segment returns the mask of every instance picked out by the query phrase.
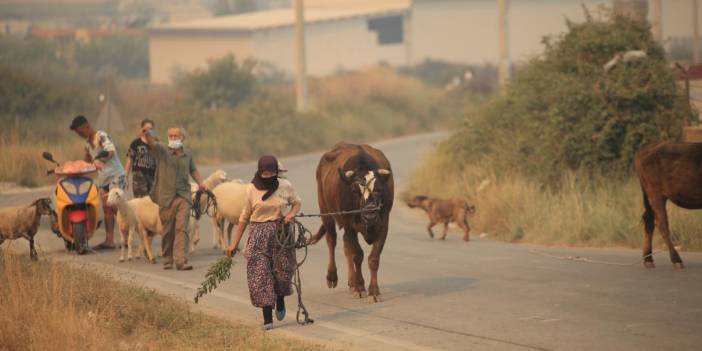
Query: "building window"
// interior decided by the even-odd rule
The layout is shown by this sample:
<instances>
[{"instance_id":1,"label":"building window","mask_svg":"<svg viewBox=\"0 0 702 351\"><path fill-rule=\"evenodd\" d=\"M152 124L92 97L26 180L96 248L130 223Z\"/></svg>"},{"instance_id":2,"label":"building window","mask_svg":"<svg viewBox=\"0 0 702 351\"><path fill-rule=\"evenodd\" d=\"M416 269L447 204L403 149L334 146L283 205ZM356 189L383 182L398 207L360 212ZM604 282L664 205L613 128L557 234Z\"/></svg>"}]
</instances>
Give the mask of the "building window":
<instances>
[{"instance_id":1,"label":"building window","mask_svg":"<svg viewBox=\"0 0 702 351\"><path fill-rule=\"evenodd\" d=\"M403 41L403 17L399 14L394 16L390 16L374 18L368 20L368 30L371 31L377 32L378 44L383 45L401 44Z\"/></svg>"}]
</instances>

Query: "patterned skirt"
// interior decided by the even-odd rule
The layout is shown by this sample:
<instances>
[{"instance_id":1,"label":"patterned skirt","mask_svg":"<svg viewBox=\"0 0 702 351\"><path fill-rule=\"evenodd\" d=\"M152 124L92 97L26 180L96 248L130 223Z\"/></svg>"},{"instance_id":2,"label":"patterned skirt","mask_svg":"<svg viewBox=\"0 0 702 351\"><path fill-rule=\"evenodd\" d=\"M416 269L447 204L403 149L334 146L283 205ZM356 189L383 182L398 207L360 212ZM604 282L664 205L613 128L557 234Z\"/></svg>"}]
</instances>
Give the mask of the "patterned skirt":
<instances>
[{"instance_id":1,"label":"patterned skirt","mask_svg":"<svg viewBox=\"0 0 702 351\"><path fill-rule=\"evenodd\" d=\"M283 249L276 244L276 233L278 229L278 222L265 222L261 223L251 222L249 234L244 254L247 260L247 281L252 305L258 307L275 306L277 296L288 296L292 294L292 280L296 265L295 249Z\"/></svg>"}]
</instances>

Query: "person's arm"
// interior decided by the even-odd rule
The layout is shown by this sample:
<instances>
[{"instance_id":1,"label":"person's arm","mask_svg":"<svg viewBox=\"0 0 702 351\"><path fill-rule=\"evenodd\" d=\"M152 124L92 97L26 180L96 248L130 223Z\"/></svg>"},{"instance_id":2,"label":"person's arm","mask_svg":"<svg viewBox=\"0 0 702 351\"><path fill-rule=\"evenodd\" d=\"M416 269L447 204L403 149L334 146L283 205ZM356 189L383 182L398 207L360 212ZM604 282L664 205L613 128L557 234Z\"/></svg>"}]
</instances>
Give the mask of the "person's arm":
<instances>
[{"instance_id":1,"label":"person's arm","mask_svg":"<svg viewBox=\"0 0 702 351\"><path fill-rule=\"evenodd\" d=\"M286 181L289 187L288 196L288 203L292 204L292 208L284 218L285 223L289 223L293 221L296 214L298 214L301 209L301 200L290 183Z\"/></svg>"},{"instance_id":2,"label":"person's arm","mask_svg":"<svg viewBox=\"0 0 702 351\"><path fill-rule=\"evenodd\" d=\"M301 202L296 202L288 213L285 217L284 219L285 223L289 223L293 221L296 214L297 215L298 214L301 208Z\"/></svg>"},{"instance_id":3,"label":"person's arm","mask_svg":"<svg viewBox=\"0 0 702 351\"><path fill-rule=\"evenodd\" d=\"M196 168L191 174L192 178L196 181L199 190L206 191L207 189L207 187L205 183L198 170Z\"/></svg>"},{"instance_id":4,"label":"person's arm","mask_svg":"<svg viewBox=\"0 0 702 351\"><path fill-rule=\"evenodd\" d=\"M236 232L235 239L226 250L227 256L233 256L238 247L244 232L250 220L252 212L251 196L250 192L250 188L247 188L246 195L246 202L239 219Z\"/></svg>"},{"instance_id":5,"label":"person's arm","mask_svg":"<svg viewBox=\"0 0 702 351\"><path fill-rule=\"evenodd\" d=\"M130 158L128 158L125 167L125 173L127 178L128 178L131 172L132 166L132 159Z\"/></svg>"},{"instance_id":6,"label":"person's arm","mask_svg":"<svg viewBox=\"0 0 702 351\"><path fill-rule=\"evenodd\" d=\"M191 156L190 161L190 173L191 177L195 180L198 185L199 190L203 191L207 191L207 187L202 177L196 167L194 161Z\"/></svg>"},{"instance_id":7,"label":"person's arm","mask_svg":"<svg viewBox=\"0 0 702 351\"><path fill-rule=\"evenodd\" d=\"M150 148L151 148L155 145L156 141L156 139L153 133L152 129L150 129L146 127L145 127L141 129L141 134L145 136L144 137L146 141L146 145Z\"/></svg>"},{"instance_id":8,"label":"person's arm","mask_svg":"<svg viewBox=\"0 0 702 351\"><path fill-rule=\"evenodd\" d=\"M244 222L240 221L237 226L236 234L234 240L226 250L227 255L231 257L232 256L234 256L235 252L236 251L241 240L244 232L247 226L248 226L248 222Z\"/></svg>"},{"instance_id":9,"label":"person's arm","mask_svg":"<svg viewBox=\"0 0 702 351\"><path fill-rule=\"evenodd\" d=\"M103 132L100 132L99 136L98 134L99 140L99 144L103 150L107 151L108 155L105 157L101 158L102 162L108 161L113 157L115 156L116 148L113 142L107 134Z\"/></svg>"},{"instance_id":10,"label":"person's arm","mask_svg":"<svg viewBox=\"0 0 702 351\"><path fill-rule=\"evenodd\" d=\"M125 180L126 178L125 186L125 190L128 190L130 182L129 181L129 177L131 172L132 166L132 161L131 157L128 157L127 160L125 167Z\"/></svg>"}]
</instances>

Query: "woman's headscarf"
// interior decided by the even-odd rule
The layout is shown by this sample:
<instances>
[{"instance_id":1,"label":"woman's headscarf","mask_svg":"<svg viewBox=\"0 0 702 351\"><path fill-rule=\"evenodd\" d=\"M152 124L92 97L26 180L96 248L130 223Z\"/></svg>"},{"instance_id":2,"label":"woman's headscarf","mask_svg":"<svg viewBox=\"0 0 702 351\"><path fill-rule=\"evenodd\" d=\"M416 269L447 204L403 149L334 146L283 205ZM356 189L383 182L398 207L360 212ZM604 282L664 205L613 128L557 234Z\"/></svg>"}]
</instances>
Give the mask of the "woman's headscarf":
<instances>
[{"instance_id":1,"label":"woman's headscarf","mask_svg":"<svg viewBox=\"0 0 702 351\"><path fill-rule=\"evenodd\" d=\"M277 175L279 171L277 159L273 156L269 155L264 155L258 161L258 169L251 181L258 190L266 190L266 192L261 199L264 201L270 197L278 188L279 184ZM261 177L261 174L266 171L275 173L274 177L266 178Z\"/></svg>"}]
</instances>

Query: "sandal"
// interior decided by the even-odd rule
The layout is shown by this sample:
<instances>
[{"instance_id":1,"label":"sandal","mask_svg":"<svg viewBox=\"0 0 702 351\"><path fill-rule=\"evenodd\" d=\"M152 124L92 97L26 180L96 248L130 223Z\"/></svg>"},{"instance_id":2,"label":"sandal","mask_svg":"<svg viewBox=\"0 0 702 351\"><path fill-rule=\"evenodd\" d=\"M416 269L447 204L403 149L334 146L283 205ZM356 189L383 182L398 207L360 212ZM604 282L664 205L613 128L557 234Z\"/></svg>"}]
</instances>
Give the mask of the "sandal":
<instances>
[{"instance_id":1,"label":"sandal","mask_svg":"<svg viewBox=\"0 0 702 351\"><path fill-rule=\"evenodd\" d=\"M92 248L94 250L113 250L117 247L114 245L110 245L103 242L104 243L102 243Z\"/></svg>"}]
</instances>

